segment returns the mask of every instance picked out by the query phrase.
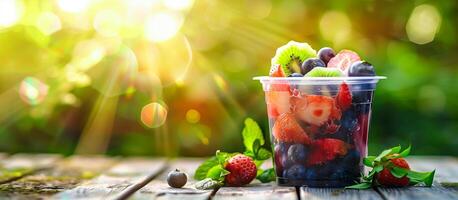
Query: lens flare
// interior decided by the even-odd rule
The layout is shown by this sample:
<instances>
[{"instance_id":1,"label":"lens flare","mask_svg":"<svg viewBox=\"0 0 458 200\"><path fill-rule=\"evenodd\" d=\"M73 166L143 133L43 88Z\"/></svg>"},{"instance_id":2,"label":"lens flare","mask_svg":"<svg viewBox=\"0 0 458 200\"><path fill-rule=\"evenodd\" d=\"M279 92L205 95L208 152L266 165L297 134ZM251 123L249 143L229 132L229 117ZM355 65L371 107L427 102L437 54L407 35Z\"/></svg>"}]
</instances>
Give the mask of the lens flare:
<instances>
[{"instance_id":1,"label":"lens flare","mask_svg":"<svg viewBox=\"0 0 458 200\"><path fill-rule=\"evenodd\" d=\"M409 40L417 44L425 44L433 41L436 34L439 30L441 23L441 16L438 10L433 6L425 4L417 6L413 11L407 23L406 28L407 35Z\"/></svg>"},{"instance_id":2,"label":"lens flare","mask_svg":"<svg viewBox=\"0 0 458 200\"><path fill-rule=\"evenodd\" d=\"M104 10L97 13L94 19L93 26L96 31L100 34L104 36L109 37L117 35L120 29L121 25L121 18L115 11L111 10Z\"/></svg>"},{"instance_id":3,"label":"lens flare","mask_svg":"<svg viewBox=\"0 0 458 200\"><path fill-rule=\"evenodd\" d=\"M190 123L198 123L200 120L200 114L197 110L193 109L191 109L186 112L186 120Z\"/></svg>"},{"instance_id":4,"label":"lens flare","mask_svg":"<svg viewBox=\"0 0 458 200\"><path fill-rule=\"evenodd\" d=\"M147 19L145 30L145 34L147 39L154 42L158 42L165 41L173 37L177 33L181 26L183 22L183 17L181 14L177 13L164 12L160 12L151 16Z\"/></svg>"},{"instance_id":5,"label":"lens flare","mask_svg":"<svg viewBox=\"0 0 458 200\"><path fill-rule=\"evenodd\" d=\"M78 13L83 11L86 10L89 5L90 1L91 0L58 0L58 5L63 11L71 13Z\"/></svg>"},{"instance_id":6,"label":"lens flare","mask_svg":"<svg viewBox=\"0 0 458 200\"><path fill-rule=\"evenodd\" d=\"M154 102L144 106L141 111L141 120L143 124L149 128L156 128L161 126L165 123L167 116L167 109L159 103L155 102Z\"/></svg>"},{"instance_id":7,"label":"lens flare","mask_svg":"<svg viewBox=\"0 0 458 200\"><path fill-rule=\"evenodd\" d=\"M75 67L75 70L78 70L83 72L86 71L95 65L102 60L106 53L106 51L104 47L101 43L96 40L92 39L94 40L85 40L78 43L75 47L73 51L73 58L71 64L72 67Z\"/></svg>"},{"instance_id":8,"label":"lens flare","mask_svg":"<svg viewBox=\"0 0 458 200\"><path fill-rule=\"evenodd\" d=\"M135 80L138 74L137 61L136 56L130 48L123 46L117 54L109 55L105 56L104 59L87 71L87 74L91 77L92 81L91 87L92 86L102 94L106 96L111 97L120 95L125 94L130 86L134 85Z\"/></svg>"},{"instance_id":9,"label":"lens flare","mask_svg":"<svg viewBox=\"0 0 458 200\"><path fill-rule=\"evenodd\" d=\"M30 105L37 105L41 103L46 97L48 93L49 86L44 83L38 79L33 77L26 77L21 83L19 89L19 94L21 99L26 103Z\"/></svg>"},{"instance_id":10,"label":"lens flare","mask_svg":"<svg viewBox=\"0 0 458 200\"><path fill-rule=\"evenodd\" d=\"M0 28L4 27L8 27L13 25L20 19L22 15L23 7L20 1L14 0L0 0Z\"/></svg>"},{"instance_id":11,"label":"lens flare","mask_svg":"<svg viewBox=\"0 0 458 200\"><path fill-rule=\"evenodd\" d=\"M168 8L170 9L177 10L186 10L192 7L194 0L163 0L164 5Z\"/></svg>"},{"instance_id":12,"label":"lens flare","mask_svg":"<svg viewBox=\"0 0 458 200\"><path fill-rule=\"evenodd\" d=\"M62 28L60 19L58 16L51 12L45 12L41 14L40 14L37 20L36 25L39 30L44 34L46 35L50 35L58 31Z\"/></svg>"},{"instance_id":13,"label":"lens flare","mask_svg":"<svg viewBox=\"0 0 458 200\"><path fill-rule=\"evenodd\" d=\"M344 13L336 11L329 11L324 14L320 21L320 31L323 38L329 41L331 41L335 44L341 44L347 40L351 35L351 22L347 15Z\"/></svg>"}]
</instances>

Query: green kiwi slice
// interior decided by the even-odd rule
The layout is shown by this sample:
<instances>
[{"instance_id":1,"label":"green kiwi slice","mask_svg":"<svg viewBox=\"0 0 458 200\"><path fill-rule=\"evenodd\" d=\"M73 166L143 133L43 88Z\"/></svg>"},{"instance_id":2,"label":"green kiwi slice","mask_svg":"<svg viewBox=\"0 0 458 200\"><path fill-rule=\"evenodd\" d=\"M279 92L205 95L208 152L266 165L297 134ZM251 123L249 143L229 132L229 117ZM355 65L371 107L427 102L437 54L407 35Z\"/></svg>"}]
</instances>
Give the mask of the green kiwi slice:
<instances>
[{"instance_id":1,"label":"green kiwi slice","mask_svg":"<svg viewBox=\"0 0 458 200\"><path fill-rule=\"evenodd\" d=\"M341 70L337 68L331 68L319 67L315 67L304 76L309 77L339 77L343 76L343 74Z\"/></svg>"},{"instance_id":2,"label":"green kiwi slice","mask_svg":"<svg viewBox=\"0 0 458 200\"><path fill-rule=\"evenodd\" d=\"M272 65L280 64L287 77L288 76L293 73L301 73L301 65L307 58L316 57L316 51L307 43L301 43L294 41L289 41L286 45L282 46L276 50L276 54L271 61Z\"/></svg>"}]
</instances>

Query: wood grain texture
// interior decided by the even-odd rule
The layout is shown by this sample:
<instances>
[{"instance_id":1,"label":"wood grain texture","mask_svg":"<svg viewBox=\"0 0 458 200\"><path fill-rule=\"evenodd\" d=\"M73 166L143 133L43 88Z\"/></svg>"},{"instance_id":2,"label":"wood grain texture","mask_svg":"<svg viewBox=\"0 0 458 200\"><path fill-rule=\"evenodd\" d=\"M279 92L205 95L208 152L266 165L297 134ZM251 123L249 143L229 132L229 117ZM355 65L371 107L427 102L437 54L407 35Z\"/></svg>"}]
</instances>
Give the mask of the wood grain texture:
<instances>
[{"instance_id":1,"label":"wood grain texture","mask_svg":"<svg viewBox=\"0 0 458 200\"><path fill-rule=\"evenodd\" d=\"M270 183L266 184L254 183L256 184L251 184L247 186L241 187L223 187L219 189L213 199L225 200L240 199L282 199L298 199L295 187L282 187L278 186L274 183Z\"/></svg>"},{"instance_id":2,"label":"wood grain texture","mask_svg":"<svg viewBox=\"0 0 458 200\"><path fill-rule=\"evenodd\" d=\"M78 184L84 181L92 178L113 164L115 160L107 157L97 156L90 156L86 157L80 156L72 156L72 157L58 161L52 168L46 169L27 176L18 180L0 185L0 199L6 198L11 199L40 199L51 196L53 194L73 188Z\"/></svg>"},{"instance_id":3,"label":"wood grain texture","mask_svg":"<svg viewBox=\"0 0 458 200\"><path fill-rule=\"evenodd\" d=\"M300 193L301 199L320 200L336 199L343 200L351 200L355 199L368 200L381 200L382 198L376 191L371 189L365 190L359 190L335 188L319 188L301 187Z\"/></svg>"},{"instance_id":4,"label":"wood grain texture","mask_svg":"<svg viewBox=\"0 0 458 200\"><path fill-rule=\"evenodd\" d=\"M18 179L25 176L29 175L39 170L52 167L54 163L55 163L62 157L54 154L16 154L0 160L0 184L4 184Z\"/></svg>"},{"instance_id":5,"label":"wood grain texture","mask_svg":"<svg viewBox=\"0 0 458 200\"><path fill-rule=\"evenodd\" d=\"M97 177L84 183L73 189L59 193L52 198L57 199L116 199L123 197L124 193L130 193L133 188L146 181L151 177L157 175L164 167L166 163L164 159L134 158L129 158L121 160L123 161L110 168L111 169Z\"/></svg>"},{"instance_id":6,"label":"wood grain texture","mask_svg":"<svg viewBox=\"0 0 458 200\"><path fill-rule=\"evenodd\" d=\"M378 188L378 189L386 199L401 200L408 200L427 199L442 200L454 199L458 199L458 194L455 190L447 189L441 186L434 186L432 187L419 187L397 188Z\"/></svg>"},{"instance_id":7,"label":"wood grain texture","mask_svg":"<svg viewBox=\"0 0 458 200\"><path fill-rule=\"evenodd\" d=\"M196 168L205 160L201 158L182 158L177 160L172 160L169 165L168 169L161 174L154 180L141 189L132 196L131 199L139 200L148 199L186 199L201 200L208 199L211 194L212 190L199 190L195 189L193 184L196 182L193 178ZM167 184L166 179L168 172L175 169L179 169L184 172L188 174L188 181L186 185L182 188L172 188Z\"/></svg>"}]
</instances>

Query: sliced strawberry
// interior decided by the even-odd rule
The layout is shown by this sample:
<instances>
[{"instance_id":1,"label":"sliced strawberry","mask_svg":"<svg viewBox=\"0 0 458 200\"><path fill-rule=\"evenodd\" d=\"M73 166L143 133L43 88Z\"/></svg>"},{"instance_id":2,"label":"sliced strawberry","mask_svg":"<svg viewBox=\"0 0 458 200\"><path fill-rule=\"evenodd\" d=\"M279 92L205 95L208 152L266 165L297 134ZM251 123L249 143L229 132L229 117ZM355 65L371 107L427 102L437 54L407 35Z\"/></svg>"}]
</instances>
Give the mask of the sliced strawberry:
<instances>
[{"instance_id":1,"label":"sliced strawberry","mask_svg":"<svg viewBox=\"0 0 458 200\"><path fill-rule=\"evenodd\" d=\"M350 107L352 102L352 96L349 88L347 84L346 83L342 83L340 86L340 88L338 93L336 97L336 103L339 108L343 111L344 111Z\"/></svg>"},{"instance_id":2,"label":"sliced strawberry","mask_svg":"<svg viewBox=\"0 0 458 200\"><path fill-rule=\"evenodd\" d=\"M278 65L272 65L269 74L269 76L274 77L286 77L286 76L280 64L276 64ZM270 89L270 91L290 91L290 87L288 83L285 82L285 84L271 84Z\"/></svg>"},{"instance_id":3,"label":"sliced strawberry","mask_svg":"<svg viewBox=\"0 0 458 200\"><path fill-rule=\"evenodd\" d=\"M311 151L308 158L307 163L309 165L313 165L322 164L328 161L333 160L339 156L343 156L347 154L348 147L349 145L342 141L338 139L328 138L323 138L325 139L321 139L314 141L311 145Z\"/></svg>"},{"instance_id":4,"label":"sliced strawberry","mask_svg":"<svg viewBox=\"0 0 458 200\"><path fill-rule=\"evenodd\" d=\"M266 100L268 112L270 118L275 118L282 114L290 111L290 93L286 91L268 91L264 94L266 95Z\"/></svg>"},{"instance_id":5,"label":"sliced strawberry","mask_svg":"<svg viewBox=\"0 0 458 200\"><path fill-rule=\"evenodd\" d=\"M352 65L351 64L357 61L360 61L360 58L357 53L354 52L350 50L341 50L336 56L330 59L327 65L327 67L334 68L338 68L342 70L343 72L347 72L348 68Z\"/></svg>"},{"instance_id":6,"label":"sliced strawberry","mask_svg":"<svg viewBox=\"0 0 458 200\"><path fill-rule=\"evenodd\" d=\"M272 129L273 129L273 135L278 141L285 142L297 143L308 144L312 141L311 140L307 134L301 127L296 120L293 114L291 113L285 113L281 115L280 115L276 121Z\"/></svg>"},{"instance_id":7,"label":"sliced strawberry","mask_svg":"<svg viewBox=\"0 0 458 200\"><path fill-rule=\"evenodd\" d=\"M296 107L296 114L298 118L305 122L313 125L320 126L330 119L331 114L335 106L333 98L325 96L317 95L308 95L304 97L307 103L302 107Z\"/></svg>"}]
</instances>

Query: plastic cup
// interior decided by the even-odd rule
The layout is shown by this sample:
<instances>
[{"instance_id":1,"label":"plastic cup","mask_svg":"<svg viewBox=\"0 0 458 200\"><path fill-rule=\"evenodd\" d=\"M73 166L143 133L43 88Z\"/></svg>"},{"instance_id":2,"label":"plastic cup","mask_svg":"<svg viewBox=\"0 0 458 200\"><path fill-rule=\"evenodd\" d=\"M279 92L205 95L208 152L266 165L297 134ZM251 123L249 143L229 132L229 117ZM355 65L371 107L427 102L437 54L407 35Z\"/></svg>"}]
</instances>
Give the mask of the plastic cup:
<instances>
[{"instance_id":1,"label":"plastic cup","mask_svg":"<svg viewBox=\"0 0 458 200\"><path fill-rule=\"evenodd\" d=\"M264 90L267 107L274 165L277 177L277 183L282 186L336 187L343 187L354 184L359 180L364 171L362 160L367 156L367 143L372 101L375 88L378 81L387 77L376 76L372 77L290 77L286 78L266 77L254 77L261 82ZM347 85L348 90L344 91Z\"/></svg>"}]
</instances>

